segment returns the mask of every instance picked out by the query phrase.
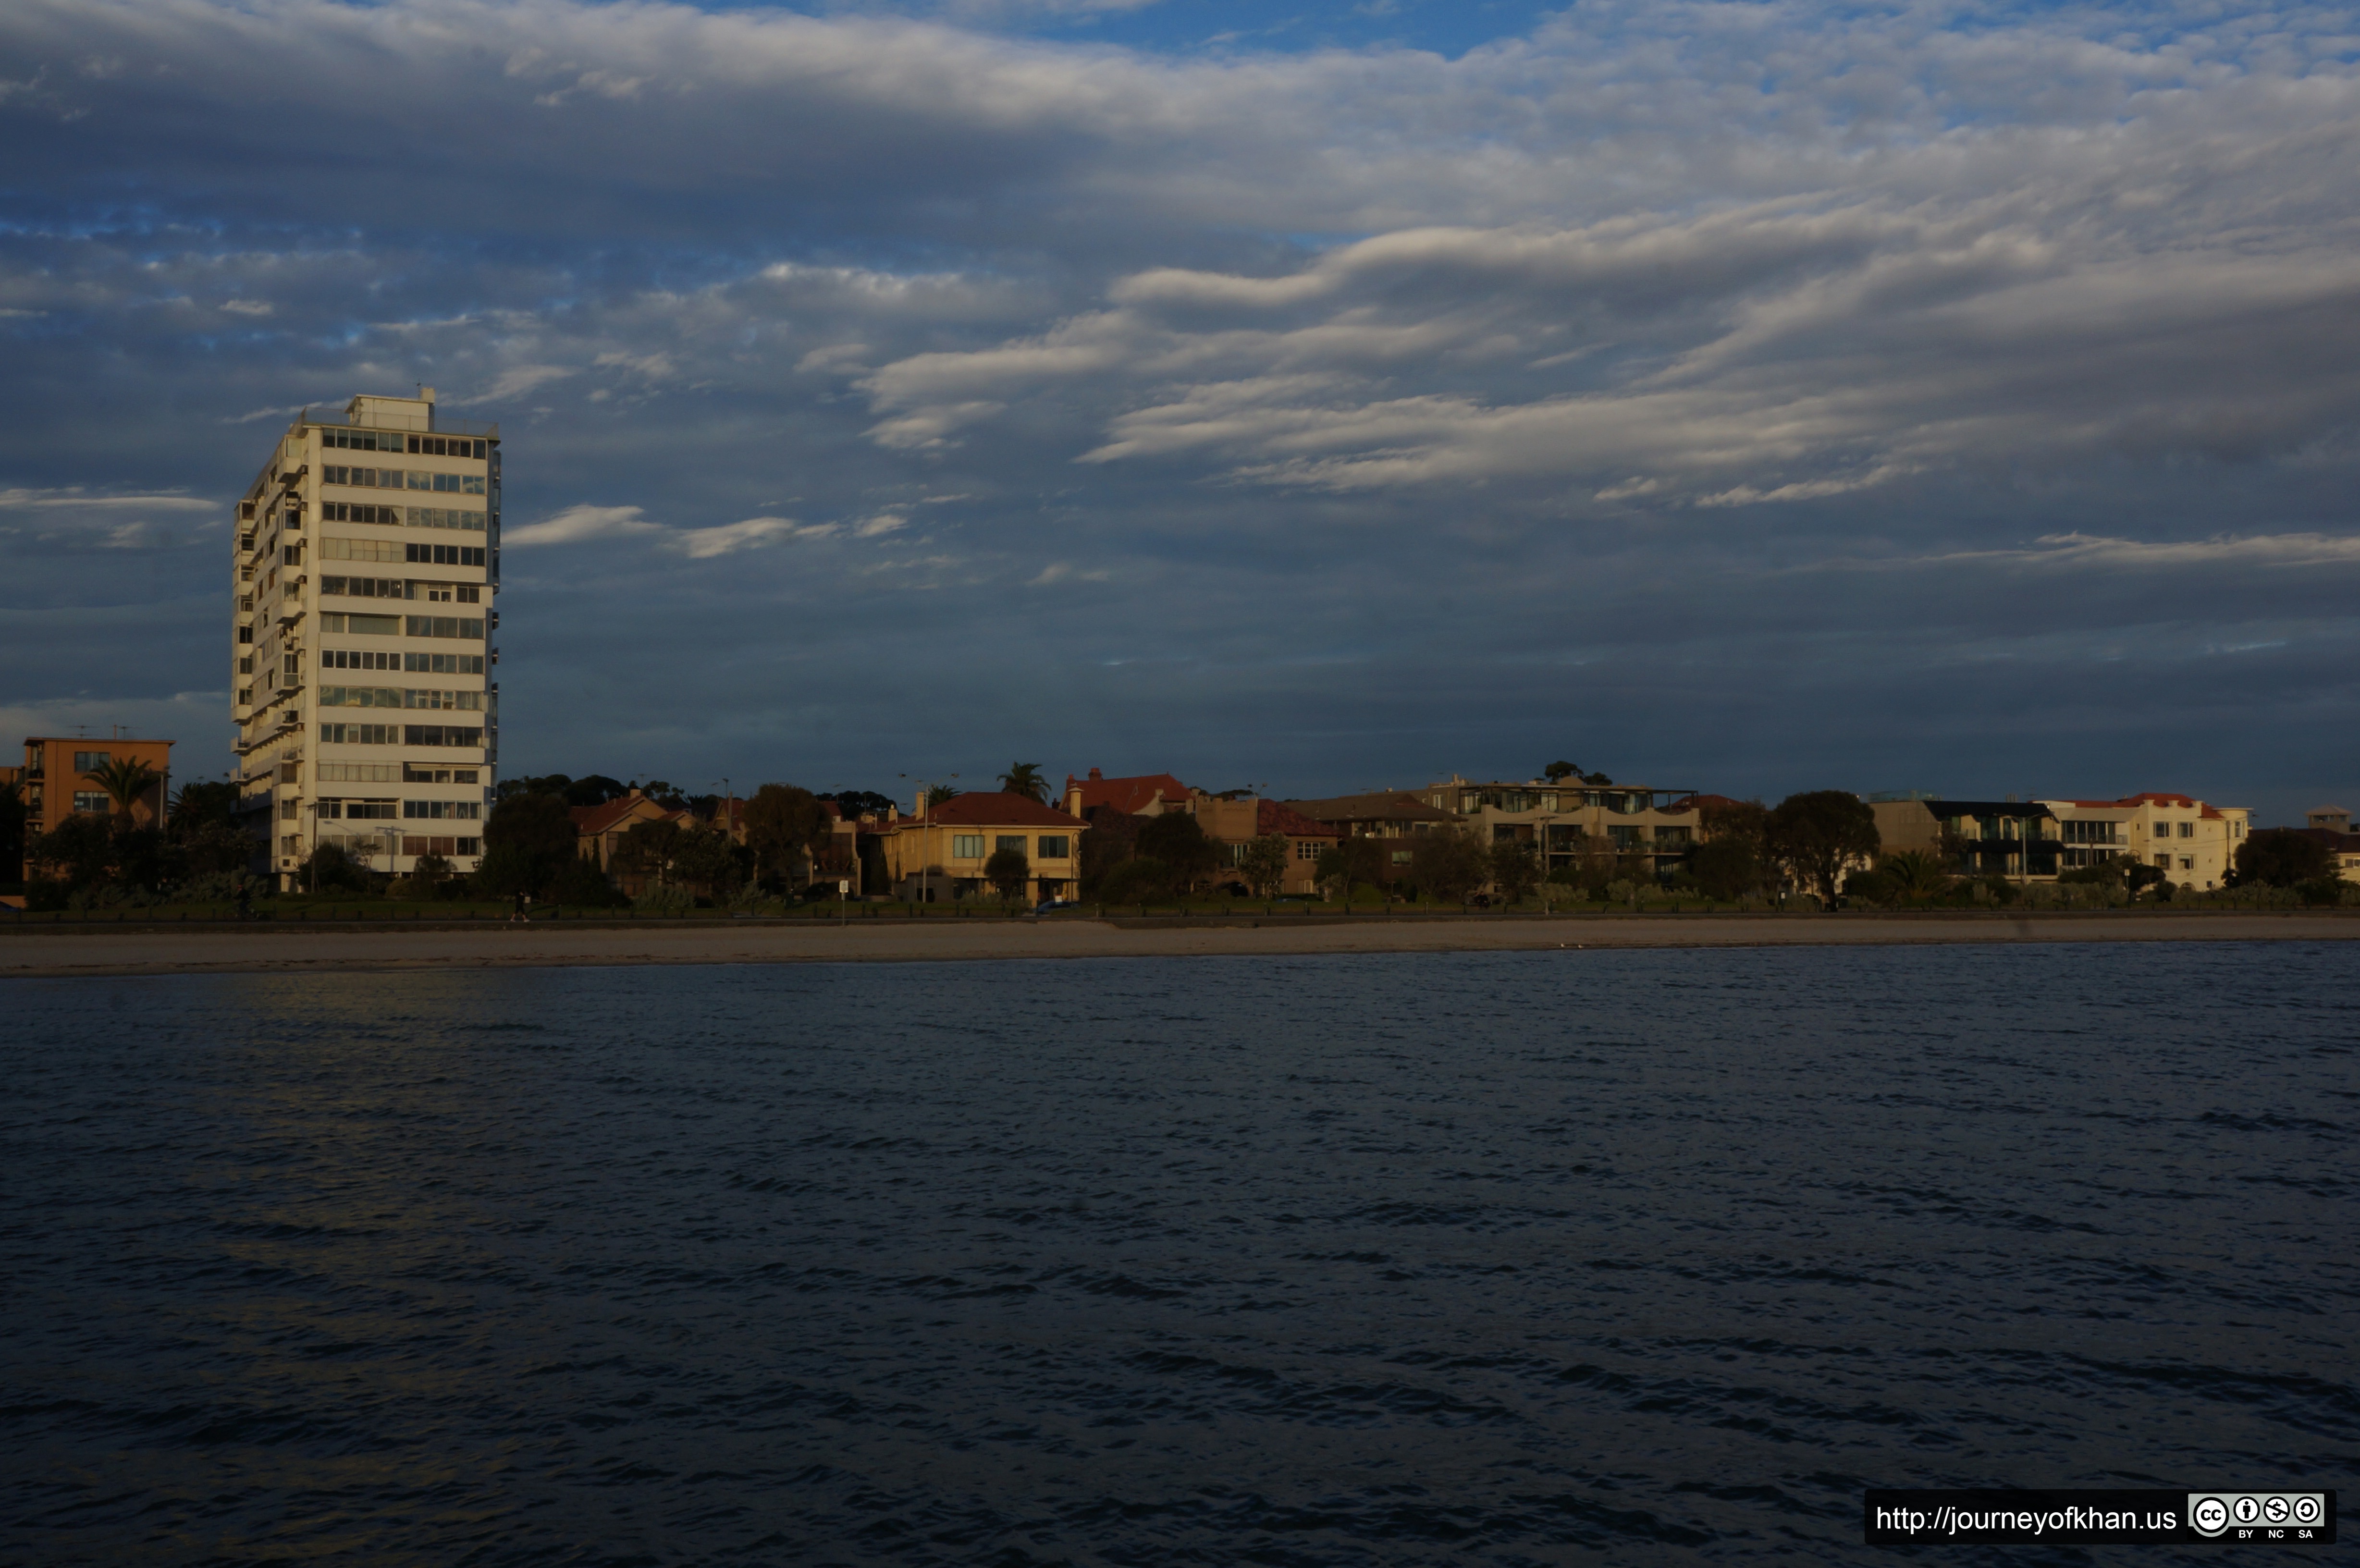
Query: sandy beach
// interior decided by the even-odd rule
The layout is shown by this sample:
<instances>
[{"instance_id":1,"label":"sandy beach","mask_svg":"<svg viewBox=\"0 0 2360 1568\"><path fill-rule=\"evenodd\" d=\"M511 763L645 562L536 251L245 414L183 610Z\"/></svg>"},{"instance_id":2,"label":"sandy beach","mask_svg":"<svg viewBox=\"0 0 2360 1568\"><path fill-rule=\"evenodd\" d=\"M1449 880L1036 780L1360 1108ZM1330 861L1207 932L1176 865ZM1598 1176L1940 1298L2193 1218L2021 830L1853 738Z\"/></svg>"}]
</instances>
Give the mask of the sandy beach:
<instances>
[{"instance_id":1,"label":"sandy beach","mask_svg":"<svg viewBox=\"0 0 2360 1568\"><path fill-rule=\"evenodd\" d=\"M19 930L0 937L0 976L24 978L209 973L337 972L509 966L955 961L1379 953L1579 950L1641 947L1723 947L2121 942L2338 941L2360 940L2360 917L2324 912L2047 915L1569 917L1551 919L1250 919L1155 921L1080 920L757 924L557 925L308 930L279 923L192 929L136 928L116 931Z\"/></svg>"}]
</instances>

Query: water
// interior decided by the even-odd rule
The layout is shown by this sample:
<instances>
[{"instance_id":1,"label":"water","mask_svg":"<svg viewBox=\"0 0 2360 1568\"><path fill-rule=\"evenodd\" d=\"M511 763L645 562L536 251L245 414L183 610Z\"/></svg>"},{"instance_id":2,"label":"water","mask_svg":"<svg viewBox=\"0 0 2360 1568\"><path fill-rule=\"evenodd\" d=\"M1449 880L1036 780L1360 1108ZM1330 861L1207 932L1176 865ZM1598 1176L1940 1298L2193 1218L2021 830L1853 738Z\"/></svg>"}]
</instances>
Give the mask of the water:
<instances>
[{"instance_id":1,"label":"water","mask_svg":"<svg viewBox=\"0 0 2360 1568\"><path fill-rule=\"evenodd\" d=\"M6 984L0 1562L39 1563L1306 1564L1885 1561L1860 1544L1860 1491L1870 1485L2214 1486L2348 1482L2360 1438L2355 1351L2360 947L2147 945L485 972ZM1961 1561L2086 1561L2027 1549Z\"/></svg>"}]
</instances>

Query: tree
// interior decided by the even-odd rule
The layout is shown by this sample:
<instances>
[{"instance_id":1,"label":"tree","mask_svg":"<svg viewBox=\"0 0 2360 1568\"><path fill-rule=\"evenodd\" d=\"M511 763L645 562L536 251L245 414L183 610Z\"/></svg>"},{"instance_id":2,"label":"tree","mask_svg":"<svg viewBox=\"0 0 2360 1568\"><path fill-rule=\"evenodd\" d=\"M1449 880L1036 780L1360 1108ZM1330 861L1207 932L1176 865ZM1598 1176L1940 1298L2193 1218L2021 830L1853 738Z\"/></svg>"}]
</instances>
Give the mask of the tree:
<instances>
[{"instance_id":1,"label":"tree","mask_svg":"<svg viewBox=\"0 0 2360 1568\"><path fill-rule=\"evenodd\" d=\"M1541 880L1542 869L1537 846L1528 839L1497 841L1490 848L1490 877L1504 899L1512 904L1521 902L1531 896Z\"/></svg>"},{"instance_id":2,"label":"tree","mask_svg":"<svg viewBox=\"0 0 2360 1568\"><path fill-rule=\"evenodd\" d=\"M1274 897L1283 887L1291 860L1291 845L1284 834L1274 833L1258 836L1245 845L1238 862L1238 869L1259 896L1267 898Z\"/></svg>"},{"instance_id":3,"label":"tree","mask_svg":"<svg viewBox=\"0 0 2360 1568\"><path fill-rule=\"evenodd\" d=\"M416 857L407 882L406 896L413 899L431 900L438 897L440 888L453 877L452 863L441 855L430 854Z\"/></svg>"},{"instance_id":4,"label":"tree","mask_svg":"<svg viewBox=\"0 0 2360 1568\"><path fill-rule=\"evenodd\" d=\"M672 848L668 879L703 890L704 895L717 900L727 898L740 885L750 856L726 832L699 824L681 831Z\"/></svg>"},{"instance_id":5,"label":"tree","mask_svg":"<svg viewBox=\"0 0 2360 1568\"><path fill-rule=\"evenodd\" d=\"M1485 848L1466 833L1451 830L1417 835L1413 841L1410 874L1420 892L1441 902L1464 902L1486 880L1491 866Z\"/></svg>"},{"instance_id":6,"label":"tree","mask_svg":"<svg viewBox=\"0 0 2360 1568\"><path fill-rule=\"evenodd\" d=\"M1022 796L1038 803L1045 803L1048 786L1036 763L1014 762L1009 771L1000 776L999 781L1003 791Z\"/></svg>"},{"instance_id":7,"label":"tree","mask_svg":"<svg viewBox=\"0 0 2360 1568\"><path fill-rule=\"evenodd\" d=\"M28 867L49 876L59 876L75 889L104 883L115 865L116 835L108 818L88 813L77 813L64 819L54 830L33 836L25 852Z\"/></svg>"},{"instance_id":8,"label":"tree","mask_svg":"<svg viewBox=\"0 0 2360 1568\"><path fill-rule=\"evenodd\" d=\"M926 789L923 799L923 805L930 809L943 804L957 797L960 792L957 789L947 784L934 784Z\"/></svg>"},{"instance_id":9,"label":"tree","mask_svg":"<svg viewBox=\"0 0 2360 1568\"><path fill-rule=\"evenodd\" d=\"M28 814L28 807L21 785L12 780L0 782L0 878L15 880L25 856L25 831Z\"/></svg>"},{"instance_id":10,"label":"tree","mask_svg":"<svg viewBox=\"0 0 2360 1568\"><path fill-rule=\"evenodd\" d=\"M1556 784L1569 777L1579 778L1581 771L1578 765L1568 761L1560 760L1552 762L1544 769L1544 776L1549 783Z\"/></svg>"},{"instance_id":11,"label":"tree","mask_svg":"<svg viewBox=\"0 0 2360 1568\"><path fill-rule=\"evenodd\" d=\"M613 854L613 869L624 875L661 881L668 877L674 851L683 831L677 822L668 820L650 820L633 822L617 842Z\"/></svg>"},{"instance_id":12,"label":"tree","mask_svg":"<svg viewBox=\"0 0 2360 1568\"><path fill-rule=\"evenodd\" d=\"M114 801L118 813L127 821L142 799L161 782L161 776L146 762L130 757L111 761L100 768L87 771L82 777L105 791Z\"/></svg>"},{"instance_id":13,"label":"tree","mask_svg":"<svg viewBox=\"0 0 2360 1568\"><path fill-rule=\"evenodd\" d=\"M496 788L496 798L501 800L521 795L548 794L563 798L574 782L568 775L556 773L545 776L516 776L503 779Z\"/></svg>"},{"instance_id":14,"label":"tree","mask_svg":"<svg viewBox=\"0 0 2360 1568\"><path fill-rule=\"evenodd\" d=\"M314 848L304 866L307 890L314 894L340 890L357 890L366 886L366 879L339 844L321 844Z\"/></svg>"},{"instance_id":15,"label":"tree","mask_svg":"<svg viewBox=\"0 0 2360 1568\"><path fill-rule=\"evenodd\" d=\"M239 787L235 781L226 779L218 780L198 780L184 784L173 796L169 816L169 830L175 840L191 839L209 827L233 825L239 799Z\"/></svg>"},{"instance_id":16,"label":"tree","mask_svg":"<svg viewBox=\"0 0 2360 1568\"><path fill-rule=\"evenodd\" d=\"M801 885L806 859L814 845L829 833L830 818L817 798L800 787L771 783L760 786L742 809L747 847L753 853L757 877L769 883Z\"/></svg>"},{"instance_id":17,"label":"tree","mask_svg":"<svg viewBox=\"0 0 2360 1568\"><path fill-rule=\"evenodd\" d=\"M1355 887L1382 887L1393 880L1386 840L1363 836L1344 838L1320 856L1314 874L1333 898L1348 902Z\"/></svg>"},{"instance_id":18,"label":"tree","mask_svg":"<svg viewBox=\"0 0 2360 1568\"><path fill-rule=\"evenodd\" d=\"M839 790L816 797L823 800L833 800L847 820L857 820L863 815L884 816L897 809L897 802L885 795L865 790Z\"/></svg>"},{"instance_id":19,"label":"tree","mask_svg":"<svg viewBox=\"0 0 2360 1568\"><path fill-rule=\"evenodd\" d=\"M1891 898L1905 902L1928 902L1949 890L1953 879L1937 856L1919 850L1902 850L1882 856L1876 868Z\"/></svg>"},{"instance_id":20,"label":"tree","mask_svg":"<svg viewBox=\"0 0 2360 1568\"><path fill-rule=\"evenodd\" d=\"M1027 857L1022 849L1004 847L995 851L985 862L984 876L1005 900L1012 901L1021 897L1030 874Z\"/></svg>"},{"instance_id":21,"label":"tree","mask_svg":"<svg viewBox=\"0 0 2360 1568\"><path fill-rule=\"evenodd\" d=\"M558 790L570 807L590 807L605 804L628 794L628 787L619 780L607 776L595 774L572 780Z\"/></svg>"},{"instance_id":22,"label":"tree","mask_svg":"<svg viewBox=\"0 0 2360 1568\"><path fill-rule=\"evenodd\" d=\"M486 867L492 868L497 855L498 877L505 885L501 891L541 894L569 858L577 854L577 834L567 806L559 795L538 793L512 797L497 802L485 824Z\"/></svg>"},{"instance_id":23,"label":"tree","mask_svg":"<svg viewBox=\"0 0 2360 1568\"><path fill-rule=\"evenodd\" d=\"M2334 855L2325 843L2300 829L2277 828L2256 832L2240 845L2235 855L2235 868L2241 884L2256 882L2285 888L2334 872Z\"/></svg>"},{"instance_id":24,"label":"tree","mask_svg":"<svg viewBox=\"0 0 2360 1568\"><path fill-rule=\"evenodd\" d=\"M1137 836L1137 853L1164 863L1178 889L1192 889L1217 868L1220 857L1218 846L1205 833L1194 816L1185 812L1169 812L1142 821Z\"/></svg>"},{"instance_id":25,"label":"tree","mask_svg":"<svg viewBox=\"0 0 2360 1568\"><path fill-rule=\"evenodd\" d=\"M1715 900L1734 901L1758 891L1764 879L1765 865L1756 844L1740 835L1724 838L1706 838L1690 858L1688 870L1700 890Z\"/></svg>"},{"instance_id":26,"label":"tree","mask_svg":"<svg viewBox=\"0 0 2360 1568\"><path fill-rule=\"evenodd\" d=\"M1152 855L1133 855L1110 870L1099 883L1098 897L1109 903L1146 903L1171 896L1175 880L1170 866Z\"/></svg>"},{"instance_id":27,"label":"tree","mask_svg":"<svg viewBox=\"0 0 2360 1568\"><path fill-rule=\"evenodd\" d=\"M1770 860L1785 870L1790 878L1831 903L1847 866L1874 858L1882 842L1871 807L1852 794L1840 790L1819 790L1791 795L1768 812L1765 826Z\"/></svg>"}]
</instances>

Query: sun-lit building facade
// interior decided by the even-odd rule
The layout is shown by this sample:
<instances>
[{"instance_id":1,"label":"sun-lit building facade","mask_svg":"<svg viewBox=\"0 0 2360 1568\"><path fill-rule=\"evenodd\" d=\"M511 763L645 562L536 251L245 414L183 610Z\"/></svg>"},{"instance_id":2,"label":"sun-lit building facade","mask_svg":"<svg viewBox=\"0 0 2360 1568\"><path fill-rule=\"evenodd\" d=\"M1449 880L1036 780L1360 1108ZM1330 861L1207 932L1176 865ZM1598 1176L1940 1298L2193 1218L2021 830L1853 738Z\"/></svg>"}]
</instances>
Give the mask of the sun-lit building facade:
<instances>
[{"instance_id":1,"label":"sun-lit building facade","mask_svg":"<svg viewBox=\"0 0 2360 1568\"><path fill-rule=\"evenodd\" d=\"M499 427L439 417L431 387L415 397L355 397L341 412L307 410L287 429L238 505L233 548L232 683L243 824L267 845L270 870L290 884L317 846L334 844L368 868L404 874L431 853L464 873L477 865L497 760L497 646L501 466Z\"/></svg>"}]
</instances>

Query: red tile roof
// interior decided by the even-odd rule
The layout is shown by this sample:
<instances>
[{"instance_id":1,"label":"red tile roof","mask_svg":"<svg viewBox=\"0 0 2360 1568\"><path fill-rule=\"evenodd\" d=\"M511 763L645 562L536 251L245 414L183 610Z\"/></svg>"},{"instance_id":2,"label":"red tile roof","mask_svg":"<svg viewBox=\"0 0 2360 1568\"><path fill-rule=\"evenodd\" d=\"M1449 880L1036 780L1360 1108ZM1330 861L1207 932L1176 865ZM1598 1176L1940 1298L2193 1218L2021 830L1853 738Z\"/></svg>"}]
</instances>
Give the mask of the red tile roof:
<instances>
[{"instance_id":1,"label":"red tile roof","mask_svg":"<svg viewBox=\"0 0 2360 1568\"><path fill-rule=\"evenodd\" d=\"M1083 829L1087 824L1077 818L1017 793L978 791L961 794L933 807L926 820L936 825L976 826L1032 826ZM903 818L898 825L908 827L925 825L918 819Z\"/></svg>"},{"instance_id":2,"label":"red tile roof","mask_svg":"<svg viewBox=\"0 0 2360 1568\"><path fill-rule=\"evenodd\" d=\"M1188 788L1172 775L1165 774L1105 779L1094 768L1088 779L1077 779L1068 774L1064 799L1071 800L1078 790L1078 808L1085 811L1093 807L1109 806L1126 814L1136 814L1156 800L1159 793L1164 801L1181 805L1189 799Z\"/></svg>"},{"instance_id":3,"label":"red tile roof","mask_svg":"<svg viewBox=\"0 0 2360 1568\"><path fill-rule=\"evenodd\" d=\"M1335 838L1338 836L1335 830L1275 800L1264 799L1258 801L1256 830L1258 834L1282 833L1294 838Z\"/></svg>"},{"instance_id":4,"label":"red tile roof","mask_svg":"<svg viewBox=\"0 0 2360 1568\"><path fill-rule=\"evenodd\" d=\"M662 817L678 818L688 813L667 811L643 795L626 795L600 805L572 807L569 811L578 836L594 836L610 830L631 817L635 807L644 804L655 804Z\"/></svg>"}]
</instances>

